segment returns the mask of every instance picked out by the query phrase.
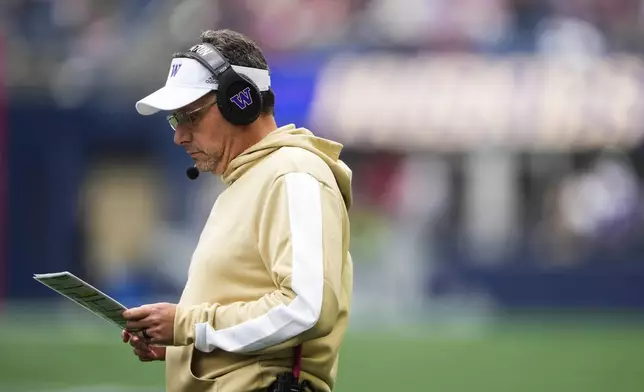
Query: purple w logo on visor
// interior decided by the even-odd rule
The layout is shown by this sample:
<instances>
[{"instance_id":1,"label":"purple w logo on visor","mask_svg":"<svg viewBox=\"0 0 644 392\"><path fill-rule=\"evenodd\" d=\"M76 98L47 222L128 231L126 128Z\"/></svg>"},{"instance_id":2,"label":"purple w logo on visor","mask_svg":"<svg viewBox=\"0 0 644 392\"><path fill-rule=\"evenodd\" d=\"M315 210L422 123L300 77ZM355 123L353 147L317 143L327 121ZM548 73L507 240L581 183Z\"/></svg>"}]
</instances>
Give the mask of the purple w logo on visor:
<instances>
[{"instance_id":1,"label":"purple w logo on visor","mask_svg":"<svg viewBox=\"0 0 644 392\"><path fill-rule=\"evenodd\" d=\"M182 64L180 63L176 63L178 64L172 64L171 67L171 71L170 76L173 77L177 74Z\"/></svg>"},{"instance_id":2,"label":"purple w logo on visor","mask_svg":"<svg viewBox=\"0 0 644 392\"><path fill-rule=\"evenodd\" d=\"M250 93L250 89L251 88L247 87L242 90L242 91L235 95L230 98L230 101L234 103L238 107L242 110L244 110L248 105L252 105L253 101Z\"/></svg>"}]
</instances>

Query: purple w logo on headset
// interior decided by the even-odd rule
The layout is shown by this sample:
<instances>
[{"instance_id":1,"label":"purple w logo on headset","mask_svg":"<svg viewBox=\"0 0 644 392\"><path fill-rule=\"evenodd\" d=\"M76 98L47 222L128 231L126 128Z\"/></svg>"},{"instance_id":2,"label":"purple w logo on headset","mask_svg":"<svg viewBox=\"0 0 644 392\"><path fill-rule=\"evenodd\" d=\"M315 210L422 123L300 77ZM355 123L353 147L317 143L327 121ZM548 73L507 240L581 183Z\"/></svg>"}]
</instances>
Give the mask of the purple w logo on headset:
<instances>
[{"instance_id":1,"label":"purple w logo on headset","mask_svg":"<svg viewBox=\"0 0 644 392\"><path fill-rule=\"evenodd\" d=\"M239 109L244 110L248 105L252 105L253 101L250 92L250 87L246 87L241 91L237 94L231 97L230 101L234 103Z\"/></svg>"}]
</instances>

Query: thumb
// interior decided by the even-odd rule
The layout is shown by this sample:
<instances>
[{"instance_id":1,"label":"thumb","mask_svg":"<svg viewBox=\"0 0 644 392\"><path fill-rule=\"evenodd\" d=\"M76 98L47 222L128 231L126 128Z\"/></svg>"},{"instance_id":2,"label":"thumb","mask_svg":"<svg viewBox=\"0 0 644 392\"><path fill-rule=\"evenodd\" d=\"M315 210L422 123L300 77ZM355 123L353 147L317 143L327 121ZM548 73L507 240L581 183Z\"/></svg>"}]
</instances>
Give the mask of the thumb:
<instances>
[{"instance_id":1,"label":"thumb","mask_svg":"<svg viewBox=\"0 0 644 392\"><path fill-rule=\"evenodd\" d=\"M122 314L123 318L129 321L134 321L143 319L150 315L155 308L155 305L142 305L142 306L125 310Z\"/></svg>"}]
</instances>

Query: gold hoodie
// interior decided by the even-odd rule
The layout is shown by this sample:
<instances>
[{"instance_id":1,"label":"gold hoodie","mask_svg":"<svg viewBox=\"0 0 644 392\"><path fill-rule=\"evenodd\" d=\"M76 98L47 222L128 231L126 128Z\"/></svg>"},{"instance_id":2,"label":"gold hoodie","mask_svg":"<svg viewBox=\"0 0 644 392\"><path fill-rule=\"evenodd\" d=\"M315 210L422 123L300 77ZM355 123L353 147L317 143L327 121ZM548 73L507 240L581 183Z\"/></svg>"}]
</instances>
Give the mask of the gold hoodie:
<instances>
[{"instance_id":1,"label":"gold hoodie","mask_svg":"<svg viewBox=\"0 0 644 392\"><path fill-rule=\"evenodd\" d=\"M331 391L337 375L339 349L347 326L352 290L353 267L349 249L349 227L348 210L351 205L351 171L339 158L342 145L315 136L308 130L288 125L276 130L234 159L222 177L227 187L216 200L192 257L187 282L177 309L174 328L174 347L168 347L166 359L166 383L168 391L193 391L246 392L264 389L275 379L275 374L290 369L293 359L293 347L303 342L301 378L309 380L318 391Z\"/></svg>"}]
</instances>

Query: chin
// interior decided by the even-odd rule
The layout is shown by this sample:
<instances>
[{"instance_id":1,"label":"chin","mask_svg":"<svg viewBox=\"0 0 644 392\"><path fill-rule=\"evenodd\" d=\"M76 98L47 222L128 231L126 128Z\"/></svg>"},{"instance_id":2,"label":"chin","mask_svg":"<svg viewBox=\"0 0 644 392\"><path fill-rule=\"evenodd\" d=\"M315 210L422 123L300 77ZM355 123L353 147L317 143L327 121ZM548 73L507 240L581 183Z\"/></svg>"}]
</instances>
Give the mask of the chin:
<instances>
[{"instance_id":1,"label":"chin","mask_svg":"<svg viewBox=\"0 0 644 392\"><path fill-rule=\"evenodd\" d=\"M220 174L219 162L213 162L209 160L210 161L196 161L195 164L197 168L198 168L200 172L211 172L218 175L224 174L222 170Z\"/></svg>"}]
</instances>

